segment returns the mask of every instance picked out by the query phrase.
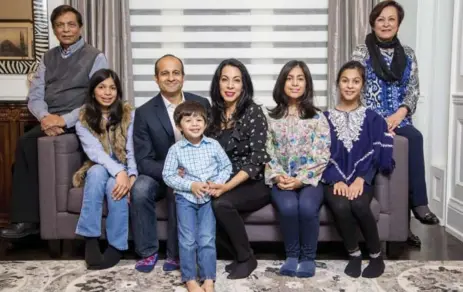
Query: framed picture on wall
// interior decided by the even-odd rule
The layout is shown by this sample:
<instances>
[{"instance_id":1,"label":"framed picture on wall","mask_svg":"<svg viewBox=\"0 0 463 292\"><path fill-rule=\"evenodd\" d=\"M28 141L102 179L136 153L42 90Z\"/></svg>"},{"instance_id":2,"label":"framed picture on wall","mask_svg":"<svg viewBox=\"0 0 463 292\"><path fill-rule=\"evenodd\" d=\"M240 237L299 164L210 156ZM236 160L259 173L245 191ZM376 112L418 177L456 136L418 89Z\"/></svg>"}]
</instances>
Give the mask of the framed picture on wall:
<instances>
[{"instance_id":1,"label":"framed picture on wall","mask_svg":"<svg viewBox=\"0 0 463 292\"><path fill-rule=\"evenodd\" d=\"M15 0L13 1L5 1L0 10L0 74L27 74L35 71L44 53L49 49L48 38L47 0Z\"/></svg>"},{"instance_id":2,"label":"framed picture on wall","mask_svg":"<svg viewBox=\"0 0 463 292\"><path fill-rule=\"evenodd\" d=\"M0 22L0 60L34 60L33 47L34 42L33 33L33 22Z\"/></svg>"}]
</instances>

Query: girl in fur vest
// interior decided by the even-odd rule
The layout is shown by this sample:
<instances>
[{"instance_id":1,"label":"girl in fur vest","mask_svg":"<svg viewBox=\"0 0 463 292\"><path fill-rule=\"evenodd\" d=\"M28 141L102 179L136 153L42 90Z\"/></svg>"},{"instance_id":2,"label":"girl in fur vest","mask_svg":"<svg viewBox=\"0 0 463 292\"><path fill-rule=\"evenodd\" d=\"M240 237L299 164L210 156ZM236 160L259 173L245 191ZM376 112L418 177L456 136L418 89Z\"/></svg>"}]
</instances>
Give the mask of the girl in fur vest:
<instances>
[{"instance_id":1,"label":"girl in fur vest","mask_svg":"<svg viewBox=\"0 0 463 292\"><path fill-rule=\"evenodd\" d=\"M115 72L109 69L101 69L92 76L89 83L89 93L80 113L79 120L76 125L76 133L89 160L76 172L73 178L74 187L83 187L83 198L82 207L76 230L76 234L83 236L86 240L85 259L88 269L102 269L109 268L117 264L121 257L122 251L128 249L129 197L129 192L137 176L137 169L134 156L133 139L133 125L134 111L130 105L123 102L121 86L119 78ZM106 219L106 235L109 245L105 252L101 254L98 241L101 234L101 222L104 200L106 200L108 213Z\"/></svg>"}]
</instances>

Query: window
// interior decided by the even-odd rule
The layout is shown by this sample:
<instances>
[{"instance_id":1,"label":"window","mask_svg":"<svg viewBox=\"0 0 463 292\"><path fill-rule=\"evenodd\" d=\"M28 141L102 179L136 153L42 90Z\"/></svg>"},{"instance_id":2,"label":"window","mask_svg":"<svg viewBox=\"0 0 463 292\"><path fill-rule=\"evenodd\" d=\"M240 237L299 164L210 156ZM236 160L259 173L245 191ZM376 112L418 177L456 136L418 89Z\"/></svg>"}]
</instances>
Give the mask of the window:
<instances>
[{"instance_id":1,"label":"window","mask_svg":"<svg viewBox=\"0 0 463 292\"><path fill-rule=\"evenodd\" d=\"M140 106L158 93L158 88L153 79L155 60L161 56L168 53L176 55L184 61L186 74L184 90L208 97L210 84L215 69L222 60L231 57L237 58L245 64L251 75L255 89L256 102L265 106L274 106L272 92L276 78L284 63L292 59L300 59L307 63L314 79L315 101L318 106L326 106L327 86L328 0L293 0L289 1L273 0L239 0L231 1L203 0L199 1L183 0L172 1L168 0L149 1L145 0L130 0L131 28L134 79L135 105Z\"/></svg>"}]
</instances>

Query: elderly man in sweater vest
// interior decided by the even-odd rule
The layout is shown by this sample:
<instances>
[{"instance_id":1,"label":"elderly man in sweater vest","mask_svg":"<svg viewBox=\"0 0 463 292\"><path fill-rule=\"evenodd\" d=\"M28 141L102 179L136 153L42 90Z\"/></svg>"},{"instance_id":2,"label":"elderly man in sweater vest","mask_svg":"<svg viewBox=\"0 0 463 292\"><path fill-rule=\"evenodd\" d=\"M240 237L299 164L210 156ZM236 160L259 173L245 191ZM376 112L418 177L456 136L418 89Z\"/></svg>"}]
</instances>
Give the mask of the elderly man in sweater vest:
<instances>
[{"instance_id":1,"label":"elderly man in sweater vest","mask_svg":"<svg viewBox=\"0 0 463 292\"><path fill-rule=\"evenodd\" d=\"M106 58L99 50L85 43L81 36L82 22L82 16L77 10L68 5L61 5L53 10L51 17L53 32L59 41L60 45L48 51L44 56L33 79L28 96L28 107L31 113L40 121L40 125L33 128L21 137L16 149L11 203L10 220L13 224L0 231L0 237L7 238L20 238L39 232L38 156L37 139L43 136L55 136L65 133L73 132L79 113L79 109L83 104L87 93L89 80L92 74L99 69L108 67Z\"/></svg>"}]
</instances>

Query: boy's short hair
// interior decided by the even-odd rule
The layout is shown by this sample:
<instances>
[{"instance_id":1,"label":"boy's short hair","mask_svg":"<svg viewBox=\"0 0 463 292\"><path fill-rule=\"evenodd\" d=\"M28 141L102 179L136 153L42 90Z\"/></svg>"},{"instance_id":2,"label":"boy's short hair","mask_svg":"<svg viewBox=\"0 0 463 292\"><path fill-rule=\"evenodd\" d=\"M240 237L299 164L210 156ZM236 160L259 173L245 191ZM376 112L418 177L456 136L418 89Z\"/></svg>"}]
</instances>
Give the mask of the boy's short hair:
<instances>
[{"instance_id":1,"label":"boy's short hair","mask_svg":"<svg viewBox=\"0 0 463 292\"><path fill-rule=\"evenodd\" d=\"M174 121L177 126L180 126L180 123L183 117L186 117L198 115L202 117L207 125L208 122L207 115L205 107L200 103L195 101L185 101L176 107L174 113Z\"/></svg>"}]
</instances>

